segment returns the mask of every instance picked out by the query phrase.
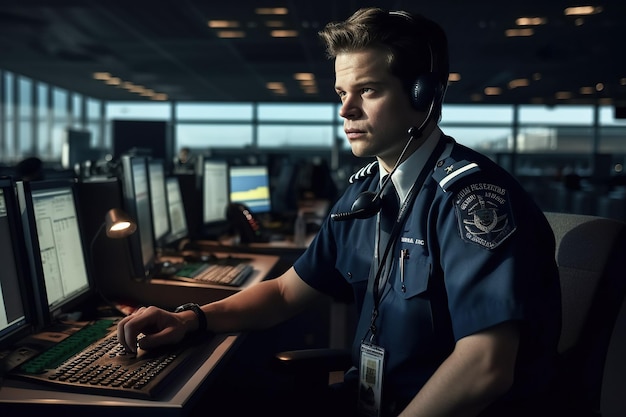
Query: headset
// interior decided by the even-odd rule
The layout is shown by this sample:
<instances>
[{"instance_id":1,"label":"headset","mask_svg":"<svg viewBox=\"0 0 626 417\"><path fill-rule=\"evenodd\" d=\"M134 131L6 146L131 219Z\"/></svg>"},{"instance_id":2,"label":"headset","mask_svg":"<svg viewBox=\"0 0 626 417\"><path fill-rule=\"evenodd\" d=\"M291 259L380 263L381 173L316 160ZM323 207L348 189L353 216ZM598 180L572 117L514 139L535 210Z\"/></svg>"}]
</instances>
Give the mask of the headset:
<instances>
[{"instance_id":1,"label":"headset","mask_svg":"<svg viewBox=\"0 0 626 417\"><path fill-rule=\"evenodd\" d=\"M418 127L413 126L408 129L409 138L406 144L391 171L386 177L377 192L365 191L359 194L353 203L349 212L330 213L331 220L342 221L353 219L367 219L377 214L381 208L381 196L388 183L402 160L409 146L414 139L422 136L423 130L435 115L435 111L442 103L446 88L437 78L435 70L436 56L431 41L426 36L430 57L430 71L417 77L411 86L409 92L412 106L418 111L427 112L425 119ZM415 18L405 11L389 11L388 16L398 16L405 19L415 25Z\"/></svg>"},{"instance_id":2,"label":"headset","mask_svg":"<svg viewBox=\"0 0 626 417\"><path fill-rule=\"evenodd\" d=\"M426 35L427 44L430 57L430 72L419 75L410 88L409 93L412 105L416 110L428 113L427 121L432 116L432 112L442 103L446 90L446 86L438 78L438 72L436 66L438 61L430 38ZM415 17L404 11L391 11L387 13L391 16L398 16L405 19L411 24L416 25Z\"/></svg>"}]
</instances>

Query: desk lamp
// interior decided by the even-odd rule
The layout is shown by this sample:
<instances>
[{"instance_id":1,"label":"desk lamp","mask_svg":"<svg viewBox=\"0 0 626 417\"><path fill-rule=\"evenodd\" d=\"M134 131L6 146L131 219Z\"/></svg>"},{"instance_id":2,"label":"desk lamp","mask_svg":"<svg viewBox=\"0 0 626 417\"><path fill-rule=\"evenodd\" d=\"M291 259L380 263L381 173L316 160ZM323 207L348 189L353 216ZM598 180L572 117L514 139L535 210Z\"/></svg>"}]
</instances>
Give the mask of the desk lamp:
<instances>
[{"instance_id":1,"label":"desk lamp","mask_svg":"<svg viewBox=\"0 0 626 417\"><path fill-rule=\"evenodd\" d=\"M101 227L101 228L106 226L106 235L110 238L123 238L129 236L135 232L137 227L136 223L122 210L118 208L112 208L105 214L105 222Z\"/></svg>"},{"instance_id":2,"label":"desk lamp","mask_svg":"<svg viewBox=\"0 0 626 417\"><path fill-rule=\"evenodd\" d=\"M95 266L94 251L94 243L101 234L103 229L105 228L106 236L113 239L119 239L127 237L133 234L137 228L136 222L124 211L118 208L111 208L106 212L104 221L100 226L91 241L90 248L90 258L92 266ZM107 299L98 286L96 287L98 292L102 298L108 305L113 306L118 309L116 305Z\"/></svg>"}]
</instances>

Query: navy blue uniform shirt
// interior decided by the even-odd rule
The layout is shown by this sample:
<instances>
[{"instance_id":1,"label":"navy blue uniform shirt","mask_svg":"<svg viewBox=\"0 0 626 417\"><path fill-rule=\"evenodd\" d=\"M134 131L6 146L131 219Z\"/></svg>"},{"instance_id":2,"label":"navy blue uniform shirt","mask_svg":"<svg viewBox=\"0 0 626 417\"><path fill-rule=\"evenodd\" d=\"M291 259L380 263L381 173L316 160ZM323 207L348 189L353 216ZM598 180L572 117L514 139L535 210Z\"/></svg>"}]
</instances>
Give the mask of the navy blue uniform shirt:
<instances>
[{"instance_id":1,"label":"navy blue uniform shirt","mask_svg":"<svg viewBox=\"0 0 626 417\"><path fill-rule=\"evenodd\" d=\"M515 321L520 323L521 335L514 386L504 399L521 399L532 396L546 388L554 370L561 319L560 291L553 233L542 212L512 176L488 158L443 136L433 154L424 184L411 207L390 254L394 262L382 294L373 343L385 348L385 371L383 379L383 401L407 402L414 396L452 351L457 340L503 322ZM358 369L359 349L362 340L368 340L373 306L373 294L367 287L375 245L377 221L375 217L338 222L327 219L307 250L294 266L300 277L311 286L339 300L354 300L360 318L353 345L354 364ZM348 212L354 200L364 190L378 190L380 177L375 163L345 191L333 208L333 212ZM404 284L400 279L399 257L401 249L409 252L404 267ZM453 143L442 152L443 142Z\"/></svg>"}]
</instances>

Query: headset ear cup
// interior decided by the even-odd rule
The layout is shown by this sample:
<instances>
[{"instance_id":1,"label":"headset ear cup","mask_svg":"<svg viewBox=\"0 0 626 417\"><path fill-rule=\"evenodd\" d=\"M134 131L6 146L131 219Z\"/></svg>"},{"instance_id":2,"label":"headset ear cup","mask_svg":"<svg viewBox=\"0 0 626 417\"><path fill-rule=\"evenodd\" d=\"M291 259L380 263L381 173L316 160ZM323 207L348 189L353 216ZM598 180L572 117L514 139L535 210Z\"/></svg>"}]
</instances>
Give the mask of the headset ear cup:
<instances>
[{"instance_id":1,"label":"headset ear cup","mask_svg":"<svg viewBox=\"0 0 626 417\"><path fill-rule=\"evenodd\" d=\"M442 91L441 84L437 79L434 73L426 73L417 78L417 79L411 87L410 96L413 106L416 110L425 112L430 109L431 105L438 106L441 99Z\"/></svg>"}]
</instances>

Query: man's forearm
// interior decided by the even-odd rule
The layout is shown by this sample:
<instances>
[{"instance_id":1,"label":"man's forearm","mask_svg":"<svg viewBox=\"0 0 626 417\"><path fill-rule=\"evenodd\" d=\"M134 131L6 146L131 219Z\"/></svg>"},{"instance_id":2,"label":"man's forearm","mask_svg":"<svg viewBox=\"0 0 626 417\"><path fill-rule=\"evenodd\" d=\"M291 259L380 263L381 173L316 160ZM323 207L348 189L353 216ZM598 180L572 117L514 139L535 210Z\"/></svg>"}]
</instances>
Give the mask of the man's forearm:
<instances>
[{"instance_id":1,"label":"man's forearm","mask_svg":"<svg viewBox=\"0 0 626 417\"><path fill-rule=\"evenodd\" d=\"M299 278L294 269L290 268L283 276L256 284L225 299L201 307L206 316L208 329L215 332L235 332L268 328L302 311L312 304L322 299L322 294L312 289Z\"/></svg>"}]
</instances>

